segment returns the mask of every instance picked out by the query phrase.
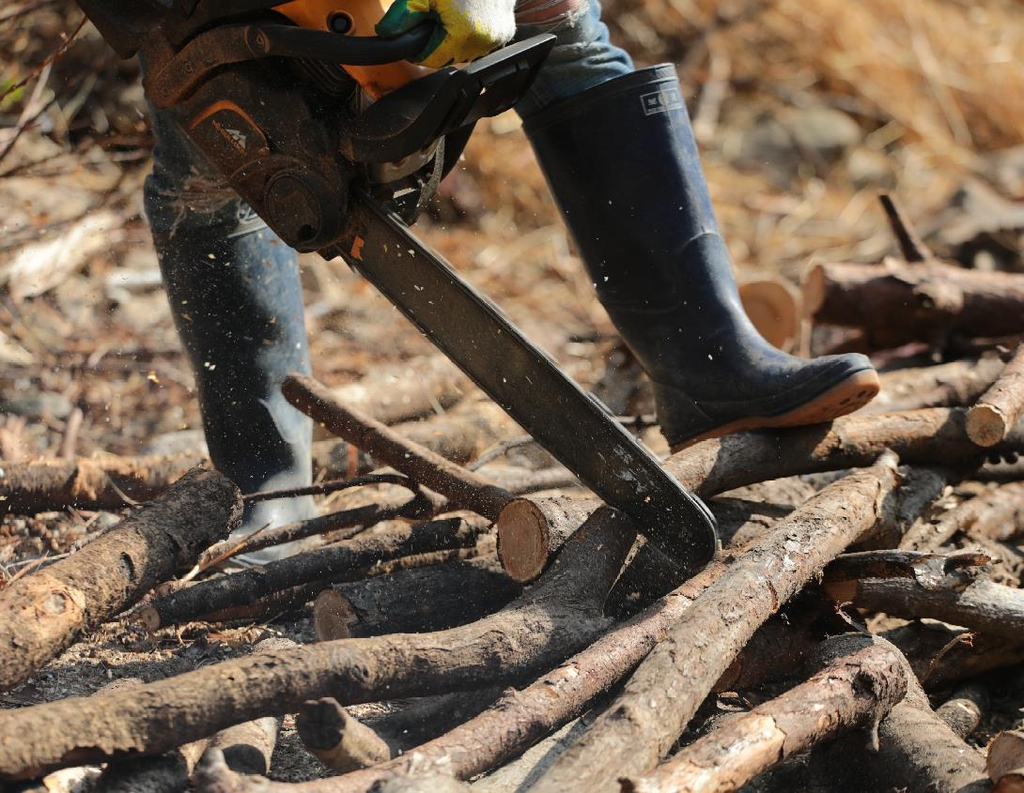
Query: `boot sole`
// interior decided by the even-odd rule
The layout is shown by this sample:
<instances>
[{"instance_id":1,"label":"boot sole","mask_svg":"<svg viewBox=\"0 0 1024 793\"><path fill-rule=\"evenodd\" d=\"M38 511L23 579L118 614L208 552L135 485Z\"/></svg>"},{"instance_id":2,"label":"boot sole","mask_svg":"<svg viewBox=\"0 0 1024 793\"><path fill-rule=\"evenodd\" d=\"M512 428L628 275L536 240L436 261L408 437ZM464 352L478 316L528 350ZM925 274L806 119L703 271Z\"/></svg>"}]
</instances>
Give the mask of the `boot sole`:
<instances>
[{"instance_id":1,"label":"boot sole","mask_svg":"<svg viewBox=\"0 0 1024 793\"><path fill-rule=\"evenodd\" d=\"M790 411L774 416L752 416L721 425L670 447L673 454L705 440L744 430L793 427L827 422L856 410L870 402L880 390L880 382L875 371L870 369L856 373L809 401Z\"/></svg>"}]
</instances>

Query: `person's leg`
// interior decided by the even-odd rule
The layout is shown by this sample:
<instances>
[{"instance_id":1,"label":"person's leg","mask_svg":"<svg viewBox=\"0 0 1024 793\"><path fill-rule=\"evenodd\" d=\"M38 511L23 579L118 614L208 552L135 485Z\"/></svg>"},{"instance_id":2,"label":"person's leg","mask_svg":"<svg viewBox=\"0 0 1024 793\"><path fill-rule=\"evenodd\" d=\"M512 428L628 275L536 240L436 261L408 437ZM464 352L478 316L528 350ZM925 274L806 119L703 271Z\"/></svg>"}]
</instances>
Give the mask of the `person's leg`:
<instances>
[{"instance_id":1,"label":"person's leg","mask_svg":"<svg viewBox=\"0 0 1024 793\"><path fill-rule=\"evenodd\" d=\"M288 404L279 391L283 378L291 372L310 373L310 366L296 253L281 242L216 174L176 124L170 111L153 111L152 121L155 138L154 168L145 185L145 205L175 325L195 376L205 435L213 464L246 492L310 485L312 422ZM317 515L312 497L252 503L247 509L240 534ZM295 549L286 546L251 555L250 562L266 561Z\"/></svg>"},{"instance_id":2,"label":"person's leg","mask_svg":"<svg viewBox=\"0 0 1024 793\"><path fill-rule=\"evenodd\" d=\"M541 33L550 33L556 36L555 46L543 64L526 95L517 103L516 110L524 120L551 105L581 93L602 83L634 71L633 63L628 53L611 43L606 25L601 20L598 0L520 0L516 8L518 27L517 38L521 39Z\"/></svg>"},{"instance_id":3,"label":"person's leg","mask_svg":"<svg viewBox=\"0 0 1024 793\"><path fill-rule=\"evenodd\" d=\"M740 429L818 423L849 412L869 401L878 391L878 379L867 358L860 355L828 356L811 361L784 354L765 341L751 324L740 303L732 262L718 229L675 71L669 64L638 71L620 65L592 11L585 22L572 27L575 36L589 29L593 41L575 41L562 55L578 54L576 62L555 61L554 71L516 108L605 309L653 382L659 421L664 435L673 448Z\"/></svg>"}]
</instances>

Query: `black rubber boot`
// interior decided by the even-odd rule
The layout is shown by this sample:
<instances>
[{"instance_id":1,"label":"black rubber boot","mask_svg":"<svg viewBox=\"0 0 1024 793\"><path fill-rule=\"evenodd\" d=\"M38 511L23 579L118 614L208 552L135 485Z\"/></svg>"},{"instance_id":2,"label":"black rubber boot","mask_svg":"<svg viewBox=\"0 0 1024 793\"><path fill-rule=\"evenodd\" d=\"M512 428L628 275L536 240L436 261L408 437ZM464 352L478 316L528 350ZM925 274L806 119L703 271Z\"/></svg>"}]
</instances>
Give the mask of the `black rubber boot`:
<instances>
[{"instance_id":1,"label":"black rubber boot","mask_svg":"<svg viewBox=\"0 0 1024 793\"><path fill-rule=\"evenodd\" d=\"M216 186L200 190L190 199L190 179L201 182L209 176L193 171L198 155L160 112L154 115L158 146L165 146L146 185L146 207L174 321L194 374L206 439L212 463L246 493L310 485L312 476L312 421L288 404L279 389L288 373L311 373L297 257L234 194ZM254 531L316 516L319 512L311 496L249 503L236 538ZM244 555L241 562L264 563L298 550L306 544L292 543Z\"/></svg>"},{"instance_id":2,"label":"black rubber boot","mask_svg":"<svg viewBox=\"0 0 1024 793\"><path fill-rule=\"evenodd\" d=\"M542 111L528 119L524 125L605 309L652 380L661 430L673 449L736 430L808 424L826 421L862 406L878 392L878 378L866 356L854 354L805 360L781 352L762 338L742 310L730 256L719 233L674 67L661 65L618 77Z\"/></svg>"}]
</instances>

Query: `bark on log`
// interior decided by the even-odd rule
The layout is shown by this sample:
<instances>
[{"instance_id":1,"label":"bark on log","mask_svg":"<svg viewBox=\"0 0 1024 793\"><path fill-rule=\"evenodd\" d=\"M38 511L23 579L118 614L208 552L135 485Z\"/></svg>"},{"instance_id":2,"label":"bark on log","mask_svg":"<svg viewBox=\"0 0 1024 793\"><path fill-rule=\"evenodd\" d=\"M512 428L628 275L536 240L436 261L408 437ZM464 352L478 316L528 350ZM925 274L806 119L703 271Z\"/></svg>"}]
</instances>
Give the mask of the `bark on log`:
<instances>
[{"instance_id":1,"label":"bark on log","mask_svg":"<svg viewBox=\"0 0 1024 793\"><path fill-rule=\"evenodd\" d=\"M309 582L364 577L366 569L389 559L437 550L472 546L486 529L483 525L461 518L450 518L416 525L407 529L392 530L356 538L295 555L262 566L207 580L154 600L137 613L140 623L150 630L190 620L231 607L251 603L272 593L296 587Z\"/></svg>"},{"instance_id":2,"label":"bark on log","mask_svg":"<svg viewBox=\"0 0 1024 793\"><path fill-rule=\"evenodd\" d=\"M376 503L348 509L343 509L309 519L264 530L245 538L244 548L239 548L240 542L235 538L210 546L201 556L199 566L203 569L237 553L250 552L313 536L325 534L351 528L367 529L381 522L402 518L412 520L426 520L432 517L442 505L443 501L439 496L417 489L412 491L404 491L404 497L397 497L387 491L376 498ZM381 480L385 484L390 475L373 474L374 480ZM403 481L413 484L407 478L394 476L393 484Z\"/></svg>"},{"instance_id":3,"label":"bark on log","mask_svg":"<svg viewBox=\"0 0 1024 793\"><path fill-rule=\"evenodd\" d=\"M272 756L276 745L280 722L275 716L269 716L233 725L214 734L206 743L203 758L214 752L219 752L219 758L233 771L243 774L267 774L270 768ZM266 653L298 647L297 643L282 637L272 637L261 641L254 648L255 653Z\"/></svg>"},{"instance_id":4,"label":"bark on log","mask_svg":"<svg viewBox=\"0 0 1024 793\"><path fill-rule=\"evenodd\" d=\"M988 693L980 684L972 683L961 687L955 691L953 695L939 706L936 710L936 715L959 737L966 740L978 727L988 706Z\"/></svg>"},{"instance_id":5,"label":"bark on log","mask_svg":"<svg viewBox=\"0 0 1024 793\"><path fill-rule=\"evenodd\" d=\"M416 446L379 422L346 407L333 397L329 389L310 378L293 375L284 380L281 392L292 405L324 426L331 432L370 454L381 462L391 466L418 482L450 499L453 503L494 520L511 495L473 473L422 447Z\"/></svg>"},{"instance_id":6,"label":"bark on log","mask_svg":"<svg viewBox=\"0 0 1024 793\"><path fill-rule=\"evenodd\" d=\"M270 768L271 758L275 747L280 723L277 717L269 716L232 726L219 732L208 741L205 753L215 750L219 751L228 767L237 773L266 775Z\"/></svg>"},{"instance_id":7,"label":"bark on log","mask_svg":"<svg viewBox=\"0 0 1024 793\"><path fill-rule=\"evenodd\" d=\"M812 268L805 278L803 292L805 312L817 322L860 328L874 349L889 349L914 341L934 343L953 335L991 337L1006 336L1024 331L1024 276L1014 273L969 270L932 261L914 265L888 259L884 265L825 263Z\"/></svg>"},{"instance_id":8,"label":"bark on log","mask_svg":"<svg viewBox=\"0 0 1024 793\"><path fill-rule=\"evenodd\" d=\"M934 503L946 493L948 486L963 479L963 472L949 467L937 466L911 465L901 467L900 473L903 483L884 518L874 529L857 543L858 550L890 549L900 545L906 535L912 532L924 522L924 516L929 513Z\"/></svg>"},{"instance_id":9,"label":"bark on log","mask_svg":"<svg viewBox=\"0 0 1024 793\"><path fill-rule=\"evenodd\" d=\"M969 438L980 446L989 447L1003 440L1024 413L1024 345L1020 345L994 383L969 410L966 419L966 430Z\"/></svg>"},{"instance_id":10,"label":"bark on log","mask_svg":"<svg viewBox=\"0 0 1024 793\"><path fill-rule=\"evenodd\" d=\"M685 487L705 499L752 483L797 475L840 470L871 465L886 449L892 449L904 462L911 463L973 466L979 464L985 452L966 436L963 408L933 408L875 416L849 416L840 418L831 423L774 432L744 432L705 441L672 456L665 463L666 469ZM1024 453L1024 433L1016 429L1007 439L989 451L998 454ZM497 523L499 543L516 543L511 535L526 529L499 516ZM590 503L595 508L601 503L595 499ZM559 530L552 527L551 536L557 535Z\"/></svg>"},{"instance_id":11,"label":"bark on log","mask_svg":"<svg viewBox=\"0 0 1024 793\"><path fill-rule=\"evenodd\" d=\"M418 768L437 768L461 778L470 778L493 768L515 756L559 726L580 715L594 698L610 690L666 635L671 626L689 610L696 598L729 569L723 560L715 560L697 575L641 614L607 632L590 646L521 691L509 691L491 708L453 728L449 733L416 747L414 751L387 763L339 778L286 786L267 783L251 788L262 793L352 793L371 790L381 780L408 770L406 764L414 757ZM221 780L225 786L214 791L245 790L238 779L225 774Z\"/></svg>"},{"instance_id":12,"label":"bark on log","mask_svg":"<svg viewBox=\"0 0 1024 793\"><path fill-rule=\"evenodd\" d=\"M938 690L962 683L990 671L1016 665L1024 661L1024 641L977 635L965 630L933 622L927 623L915 622L878 634L898 647L910 661L918 680L929 690Z\"/></svg>"},{"instance_id":13,"label":"bark on log","mask_svg":"<svg viewBox=\"0 0 1024 793\"><path fill-rule=\"evenodd\" d=\"M377 415L361 401L357 405L346 401L343 394L336 389L332 392L338 400L363 411L382 423L390 426L398 435L455 463L464 464L501 438L520 431L510 418L495 403L485 399L465 399L444 414L394 424ZM370 455L346 442L338 440L323 440L313 444L314 472L327 479L351 476L372 470L377 464Z\"/></svg>"},{"instance_id":14,"label":"bark on log","mask_svg":"<svg viewBox=\"0 0 1024 793\"><path fill-rule=\"evenodd\" d=\"M225 477L213 471L196 471L186 474L163 495L129 516L111 531L66 558L5 586L0 593L0 691L22 683L85 632L118 614L175 573L194 564L202 548L223 537L240 521L242 508L239 490Z\"/></svg>"},{"instance_id":15,"label":"bark on log","mask_svg":"<svg viewBox=\"0 0 1024 793\"><path fill-rule=\"evenodd\" d=\"M995 784L993 789L994 793L1020 793L1024 788L1024 730L1009 730L1000 733L992 740L988 748L986 770L989 777Z\"/></svg>"},{"instance_id":16,"label":"bark on log","mask_svg":"<svg viewBox=\"0 0 1024 793\"><path fill-rule=\"evenodd\" d=\"M900 543L900 549L922 551L935 550L946 544L959 532L973 538L1005 540L1024 530L1024 482L1009 482L972 497L930 521L920 521L910 529Z\"/></svg>"},{"instance_id":17,"label":"bark on log","mask_svg":"<svg viewBox=\"0 0 1024 793\"><path fill-rule=\"evenodd\" d=\"M259 653L121 692L74 698L0 713L0 779L31 778L57 767L103 759L127 752L156 753L243 721L290 712L306 700L330 695L347 704L434 693L521 680L550 667L592 642L609 624L600 612L606 595L636 534L628 530L629 519L605 509L571 540L553 566L529 593L494 616L449 631L325 642L282 651Z\"/></svg>"},{"instance_id":18,"label":"bark on log","mask_svg":"<svg viewBox=\"0 0 1024 793\"><path fill-rule=\"evenodd\" d=\"M179 456L82 458L75 460L46 460L24 463L5 462L0 469L0 511L7 513L32 514L43 511L53 511L71 508L100 510L121 508L129 503L152 500L190 470L207 462L203 457L190 455Z\"/></svg>"},{"instance_id":19,"label":"bark on log","mask_svg":"<svg viewBox=\"0 0 1024 793\"><path fill-rule=\"evenodd\" d=\"M531 747L520 756L496 769L487 775L473 781L470 788L476 793L516 793L527 790L544 772L558 756L580 736L589 724L586 714L578 719L570 722L554 733Z\"/></svg>"},{"instance_id":20,"label":"bark on log","mask_svg":"<svg viewBox=\"0 0 1024 793\"><path fill-rule=\"evenodd\" d=\"M372 729L353 717L331 696L303 703L295 717L296 728L305 747L331 770L343 774L387 761L393 757L392 747Z\"/></svg>"},{"instance_id":21,"label":"bark on log","mask_svg":"<svg viewBox=\"0 0 1024 793\"><path fill-rule=\"evenodd\" d=\"M873 644L864 637L858 645L847 640L833 640L840 648L822 669L805 682L778 697L736 716L717 729L686 747L644 777L622 780L622 793L711 793L737 790L756 777L789 757L859 726L873 727L905 696L909 671L893 650Z\"/></svg>"},{"instance_id":22,"label":"bark on log","mask_svg":"<svg viewBox=\"0 0 1024 793\"><path fill-rule=\"evenodd\" d=\"M376 577L357 582L335 584L318 595L313 606L313 627L320 641L395 633L443 630L477 620L502 608L519 594L521 588L505 575L495 555L471 560L399 571L386 577Z\"/></svg>"},{"instance_id":23,"label":"bark on log","mask_svg":"<svg viewBox=\"0 0 1024 793\"><path fill-rule=\"evenodd\" d=\"M984 771L984 760L976 750L965 743L935 714L920 684L908 668L908 693L879 724L877 749L866 746L862 736L846 736L816 752L815 761L827 789L839 793L861 793L865 790L885 790L932 791L936 793L979 793L991 789ZM872 641L887 646L883 639L872 636Z\"/></svg>"},{"instance_id":24,"label":"bark on log","mask_svg":"<svg viewBox=\"0 0 1024 793\"><path fill-rule=\"evenodd\" d=\"M1024 635L1024 591L985 580L975 580L976 574L957 568L944 576L923 574L910 577L833 581L825 580L824 589L837 603L850 603L858 608L910 619L931 618L993 636L1014 640Z\"/></svg>"},{"instance_id":25,"label":"bark on log","mask_svg":"<svg viewBox=\"0 0 1024 793\"><path fill-rule=\"evenodd\" d=\"M107 764L94 786L92 793L180 793L187 788L188 781L206 746L205 740L199 740L170 751L154 756L124 758Z\"/></svg>"},{"instance_id":26,"label":"bark on log","mask_svg":"<svg viewBox=\"0 0 1024 793\"><path fill-rule=\"evenodd\" d=\"M941 365L900 369L879 373L881 389L878 395L869 403L858 411L857 415L868 415L935 407L971 406L993 384L1005 365L998 356L992 355L976 360L955 361Z\"/></svg>"},{"instance_id":27,"label":"bark on log","mask_svg":"<svg viewBox=\"0 0 1024 793\"><path fill-rule=\"evenodd\" d=\"M702 701L760 625L831 560L875 523L881 513L883 502L897 486L896 458L888 452L871 469L856 472L826 489L780 522L769 536L741 556L705 594L642 663L612 707L601 716L580 742L565 753L534 789L539 793L579 788L591 791L612 790L618 777L645 774L666 754Z\"/></svg>"}]
</instances>

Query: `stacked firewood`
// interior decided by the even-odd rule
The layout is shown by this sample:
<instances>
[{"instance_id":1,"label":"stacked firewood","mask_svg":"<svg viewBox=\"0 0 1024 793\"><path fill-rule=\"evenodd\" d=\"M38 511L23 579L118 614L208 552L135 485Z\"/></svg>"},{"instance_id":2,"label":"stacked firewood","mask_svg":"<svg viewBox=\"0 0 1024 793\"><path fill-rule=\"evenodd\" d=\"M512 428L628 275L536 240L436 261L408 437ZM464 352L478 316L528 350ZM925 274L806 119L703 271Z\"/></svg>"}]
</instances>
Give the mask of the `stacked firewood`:
<instances>
[{"instance_id":1,"label":"stacked firewood","mask_svg":"<svg viewBox=\"0 0 1024 793\"><path fill-rule=\"evenodd\" d=\"M480 401L420 425L383 424L310 378L293 377L285 385L285 397L340 440L318 455L322 492L343 491L323 516L229 543L245 499L227 479L187 458L63 462L4 466L0 489L8 509L27 512L67 505L110 508L126 499L151 499L83 548L0 588L0 692L25 683L72 644L111 620L155 632L194 622L262 625L277 615L310 611L319 642L263 641L237 657L153 682L120 681L92 695L0 710L0 774L5 790L260 791L538 791L913 790L1018 790L1024 782L1024 733L1011 729L968 740L986 721L986 675L1024 662L1024 606L1020 538L1024 528L1024 476L1015 461L1024 450L1024 351L1024 274L969 271L937 260L903 229L903 258L873 265L821 264L806 279L804 301L816 327L843 327L843 344L872 351L891 366L876 404L831 424L708 440L669 457L664 465L683 485L706 500L718 519L724 550L697 577L681 581L674 561L644 542L644 529L587 494L561 469L462 465L485 444L516 431ZM286 714L325 769L322 778L298 783L272 782L274 742ZM330 541L286 559L228 574L216 571L236 553L315 535ZM360 718L366 703L391 703Z\"/></svg>"}]
</instances>

